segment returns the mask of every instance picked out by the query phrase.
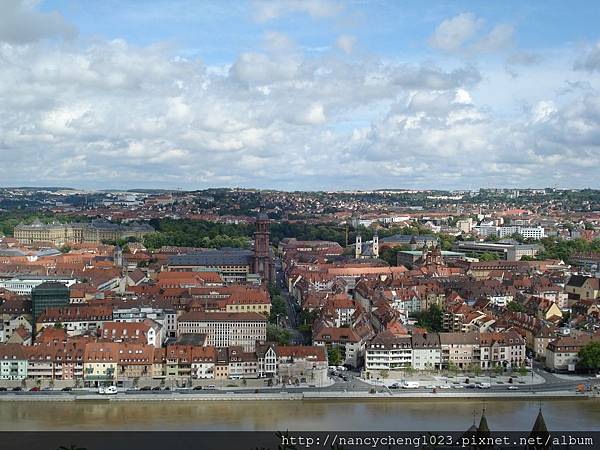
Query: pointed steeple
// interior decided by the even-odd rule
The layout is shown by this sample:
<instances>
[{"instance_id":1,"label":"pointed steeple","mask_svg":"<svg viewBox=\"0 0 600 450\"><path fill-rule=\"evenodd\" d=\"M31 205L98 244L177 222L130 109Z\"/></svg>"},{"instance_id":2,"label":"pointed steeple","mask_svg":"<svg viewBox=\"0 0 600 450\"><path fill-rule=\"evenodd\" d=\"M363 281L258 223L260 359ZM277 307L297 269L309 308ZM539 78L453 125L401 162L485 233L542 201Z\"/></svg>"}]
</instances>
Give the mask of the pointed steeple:
<instances>
[{"instance_id":1,"label":"pointed steeple","mask_svg":"<svg viewBox=\"0 0 600 450\"><path fill-rule=\"evenodd\" d=\"M489 439L491 436L490 430L488 425L484 406L482 414L476 435L477 440L482 439ZM492 448L491 446L484 444L476 446L478 449L483 450Z\"/></svg>"},{"instance_id":2,"label":"pointed steeple","mask_svg":"<svg viewBox=\"0 0 600 450\"><path fill-rule=\"evenodd\" d=\"M548 431L543 415L541 407L540 408L537 417L532 429L532 434L535 433L548 433Z\"/></svg>"},{"instance_id":3,"label":"pointed steeple","mask_svg":"<svg viewBox=\"0 0 600 450\"><path fill-rule=\"evenodd\" d=\"M487 419L485 413L485 409L484 407L482 414L478 428L478 432L479 436L489 436L490 432L490 430L488 426Z\"/></svg>"},{"instance_id":4,"label":"pointed steeple","mask_svg":"<svg viewBox=\"0 0 600 450\"><path fill-rule=\"evenodd\" d=\"M546 442L549 434L542 412L542 408L540 404L539 411L531 432L529 438L535 438L537 442ZM539 445L534 448L537 449L545 449L550 448L550 445L546 446L546 445L539 446Z\"/></svg>"}]
</instances>

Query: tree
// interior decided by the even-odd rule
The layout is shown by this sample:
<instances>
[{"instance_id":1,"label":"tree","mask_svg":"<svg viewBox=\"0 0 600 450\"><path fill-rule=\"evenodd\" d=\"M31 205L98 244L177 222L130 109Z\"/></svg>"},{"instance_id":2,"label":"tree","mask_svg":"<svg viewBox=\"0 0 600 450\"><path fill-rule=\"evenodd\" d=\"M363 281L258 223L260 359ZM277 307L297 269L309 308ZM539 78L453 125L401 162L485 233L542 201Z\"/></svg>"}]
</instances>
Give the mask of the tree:
<instances>
[{"instance_id":1,"label":"tree","mask_svg":"<svg viewBox=\"0 0 600 450\"><path fill-rule=\"evenodd\" d=\"M270 323L278 324L277 316L285 316L287 311L287 306L285 300L280 296L271 297L271 310L269 319Z\"/></svg>"},{"instance_id":2,"label":"tree","mask_svg":"<svg viewBox=\"0 0 600 450\"><path fill-rule=\"evenodd\" d=\"M583 369L596 372L600 370L600 341L594 341L596 342L591 342L582 347L578 354L579 358L579 366Z\"/></svg>"},{"instance_id":3,"label":"tree","mask_svg":"<svg viewBox=\"0 0 600 450\"><path fill-rule=\"evenodd\" d=\"M499 258L496 254L489 252L484 252L479 258L480 261L494 261L499 259Z\"/></svg>"},{"instance_id":4,"label":"tree","mask_svg":"<svg viewBox=\"0 0 600 450\"><path fill-rule=\"evenodd\" d=\"M281 345L288 345L291 337L290 332L286 329L277 326L277 325L269 323L267 326L267 340L276 342Z\"/></svg>"},{"instance_id":5,"label":"tree","mask_svg":"<svg viewBox=\"0 0 600 450\"><path fill-rule=\"evenodd\" d=\"M379 374L381 378L385 380L386 379L389 377L389 370L380 370Z\"/></svg>"},{"instance_id":6,"label":"tree","mask_svg":"<svg viewBox=\"0 0 600 450\"><path fill-rule=\"evenodd\" d=\"M340 365L342 362L342 356L340 350L338 346L333 346L328 349L328 357L329 365L336 366Z\"/></svg>"},{"instance_id":7,"label":"tree","mask_svg":"<svg viewBox=\"0 0 600 450\"><path fill-rule=\"evenodd\" d=\"M451 235L444 234L440 234L439 237L441 250L447 251L451 250L456 239L456 237Z\"/></svg>"},{"instance_id":8,"label":"tree","mask_svg":"<svg viewBox=\"0 0 600 450\"><path fill-rule=\"evenodd\" d=\"M480 376L482 372L482 370L480 364L476 363L472 363L470 366L470 371L476 376Z\"/></svg>"},{"instance_id":9,"label":"tree","mask_svg":"<svg viewBox=\"0 0 600 450\"><path fill-rule=\"evenodd\" d=\"M525 310L524 306L520 303L516 301L510 301L512 302L508 302L507 307L508 310L514 312L525 312Z\"/></svg>"},{"instance_id":10,"label":"tree","mask_svg":"<svg viewBox=\"0 0 600 450\"><path fill-rule=\"evenodd\" d=\"M429 331L436 332L442 331L443 327L443 312L440 307L436 304L432 304L428 310L420 312L416 314L417 324L421 327L425 328Z\"/></svg>"},{"instance_id":11,"label":"tree","mask_svg":"<svg viewBox=\"0 0 600 450\"><path fill-rule=\"evenodd\" d=\"M459 368L455 363L449 362L448 365L448 371L451 373L457 374L459 370Z\"/></svg>"}]
</instances>

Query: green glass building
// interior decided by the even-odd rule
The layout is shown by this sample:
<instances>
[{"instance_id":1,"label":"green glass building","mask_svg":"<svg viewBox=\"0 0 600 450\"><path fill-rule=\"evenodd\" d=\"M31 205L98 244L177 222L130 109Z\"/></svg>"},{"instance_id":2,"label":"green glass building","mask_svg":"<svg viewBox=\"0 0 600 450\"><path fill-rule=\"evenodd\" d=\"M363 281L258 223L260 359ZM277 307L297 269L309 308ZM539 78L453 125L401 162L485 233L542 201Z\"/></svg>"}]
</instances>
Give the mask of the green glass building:
<instances>
[{"instance_id":1,"label":"green glass building","mask_svg":"<svg viewBox=\"0 0 600 450\"><path fill-rule=\"evenodd\" d=\"M62 283L54 281L49 281L41 284L34 288L31 295L32 299L32 311L33 321L35 322L41 313L47 308L64 306L69 304L70 298L70 292L68 287Z\"/></svg>"}]
</instances>

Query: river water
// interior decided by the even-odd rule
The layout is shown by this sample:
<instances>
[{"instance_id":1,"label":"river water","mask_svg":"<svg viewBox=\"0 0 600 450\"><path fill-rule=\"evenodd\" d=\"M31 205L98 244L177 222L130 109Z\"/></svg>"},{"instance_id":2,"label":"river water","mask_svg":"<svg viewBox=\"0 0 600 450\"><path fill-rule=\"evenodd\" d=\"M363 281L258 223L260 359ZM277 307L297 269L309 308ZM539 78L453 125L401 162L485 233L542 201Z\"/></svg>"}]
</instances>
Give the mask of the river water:
<instances>
[{"instance_id":1,"label":"river water","mask_svg":"<svg viewBox=\"0 0 600 450\"><path fill-rule=\"evenodd\" d=\"M541 403L533 401L513 400L494 401L432 400L421 401L227 401L173 401L151 402L0 402L0 430L46 431L57 430L208 430L214 431L245 430L285 430L394 431L430 430L457 431L466 430L473 422L475 414L477 422L484 406L491 431L531 430ZM600 400L552 400L541 404L549 430L600 430Z\"/></svg>"}]
</instances>

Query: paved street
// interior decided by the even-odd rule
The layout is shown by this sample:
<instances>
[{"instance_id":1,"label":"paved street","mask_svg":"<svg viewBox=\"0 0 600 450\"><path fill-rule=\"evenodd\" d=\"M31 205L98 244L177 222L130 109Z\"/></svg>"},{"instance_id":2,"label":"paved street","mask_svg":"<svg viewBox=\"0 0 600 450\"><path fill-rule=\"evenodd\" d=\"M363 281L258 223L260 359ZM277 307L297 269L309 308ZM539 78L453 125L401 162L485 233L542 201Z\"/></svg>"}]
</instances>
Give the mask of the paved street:
<instances>
[{"instance_id":1,"label":"paved street","mask_svg":"<svg viewBox=\"0 0 600 450\"><path fill-rule=\"evenodd\" d=\"M276 282L281 291L282 296L286 302L287 310L287 319L285 322L286 327L291 335L291 344L296 344L301 345L306 343L303 334L297 330L299 324L298 309L295 301L289 295L282 269L280 258L275 258Z\"/></svg>"}]
</instances>

